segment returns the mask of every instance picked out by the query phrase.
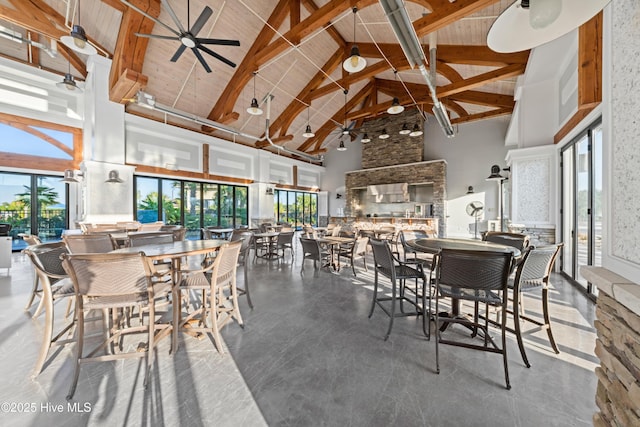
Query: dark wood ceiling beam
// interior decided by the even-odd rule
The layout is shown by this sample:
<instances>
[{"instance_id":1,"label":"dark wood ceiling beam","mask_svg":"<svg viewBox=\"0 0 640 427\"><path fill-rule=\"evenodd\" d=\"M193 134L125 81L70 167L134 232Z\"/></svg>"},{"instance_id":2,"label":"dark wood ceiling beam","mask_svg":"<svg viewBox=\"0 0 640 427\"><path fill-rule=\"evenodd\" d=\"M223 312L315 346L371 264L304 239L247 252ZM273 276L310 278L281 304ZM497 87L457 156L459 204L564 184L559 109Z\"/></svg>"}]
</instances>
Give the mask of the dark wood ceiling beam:
<instances>
[{"instance_id":1,"label":"dark wood ceiling beam","mask_svg":"<svg viewBox=\"0 0 640 427\"><path fill-rule=\"evenodd\" d=\"M87 76L86 65L80 57L72 50L64 45L60 43L58 46L58 51L61 56L66 59L70 66L74 68L85 80Z\"/></svg>"},{"instance_id":2,"label":"dark wood ceiling beam","mask_svg":"<svg viewBox=\"0 0 640 427\"><path fill-rule=\"evenodd\" d=\"M299 23L301 19L300 12L301 12L300 1L298 0L290 0L289 9L289 16L290 26L293 27ZM300 39L295 39L290 41L296 45L300 43Z\"/></svg>"},{"instance_id":3,"label":"dark wood ceiling beam","mask_svg":"<svg viewBox=\"0 0 640 427\"><path fill-rule=\"evenodd\" d=\"M352 109L367 96L371 93L374 87L373 82L370 82L350 99L346 103L343 107L334 114L332 118L324 123L316 132L316 137L310 138L298 147L298 150L303 152L313 145L316 145L315 150L319 149L331 132L336 129L335 122L342 122L348 113Z\"/></svg>"},{"instance_id":4,"label":"dark wood ceiling beam","mask_svg":"<svg viewBox=\"0 0 640 427\"><path fill-rule=\"evenodd\" d=\"M327 75L331 74L341 65L342 57L342 49L339 48L322 67L322 71L318 71L314 76L285 109L273 123L270 127L270 134L274 136L279 129L281 134L286 134L294 119L307 107L297 100L303 100L310 104L309 94L318 87L327 79Z\"/></svg>"},{"instance_id":5,"label":"dark wood ceiling beam","mask_svg":"<svg viewBox=\"0 0 640 427\"><path fill-rule=\"evenodd\" d=\"M417 20L413 24L417 34L420 37L436 31L445 27L460 19L470 15L500 1L501 0L457 0L453 2L440 0L437 4L433 3L432 12Z\"/></svg>"},{"instance_id":6,"label":"dark wood ceiling beam","mask_svg":"<svg viewBox=\"0 0 640 427\"><path fill-rule=\"evenodd\" d=\"M40 49L35 47L31 43L27 47L29 52L28 57L28 61L35 66L40 66ZM40 40L39 34L27 31L26 38L34 42L39 42Z\"/></svg>"},{"instance_id":7,"label":"dark wood ceiling beam","mask_svg":"<svg viewBox=\"0 0 640 427\"><path fill-rule=\"evenodd\" d=\"M494 107L509 108L513 109L515 106L515 101L512 96L486 92L469 90L449 96L448 99L456 101L470 104Z\"/></svg>"},{"instance_id":8,"label":"dark wood ceiling beam","mask_svg":"<svg viewBox=\"0 0 640 427\"><path fill-rule=\"evenodd\" d=\"M507 108L501 108L485 112L468 115L463 117L455 118L450 119L451 123L455 125L456 124L467 123L501 116L511 114L513 109Z\"/></svg>"},{"instance_id":9,"label":"dark wood ceiling beam","mask_svg":"<svg viewBox=\"0 0 640 427\"><path fill-rule=\"evenodd\" d=\"M455 112L458 116L459 117L465 117L469 115L469 113L462 106L455 102L450 99L442 99L441 102L447 109L448 110Z\"/></svg>"},{"instance_id":10,"label":"dark wood ceiling beam","mask_svg":"<svg viewBox=\"0 0 640 427\"><path fill-rule=\"evenodd\" d=\"M0 5L0 19L4 20L12 24L43 35L52 39L59 40L62 36L66 35L66 31L61 30L55 26L50 18L44 12L29 1L21 0L11 0L11 4L16 8L13 9Z\"/></svg>"},{"instance_id":11,"label":"dark wood ceiling beam","mask_svg":"<svg viewBox=\"0 0 640 427\"><path fill-rule=\"evenodd\" d=\"M250 48L242 61L238 66L232 77L213 107L208 116L209 120L217 121L222 117L232 111L236 101L241 92L240 88L243 88L251 79L254 71L263 63L257 61L257 54L267 47L274 34L272 28L279 28L289 13L289 0L280 0L273 10L271 14Z\"/></svg>"},{"instance_id":12,"label":"dark wood ceiling beam","mask_svg":"<svg viewBox=\"0 0 640 427\"><path fill-rule=\"evenodd\" d=\"M127 7L123 12L109 77L110 87L109 96L111 101L121 103L135 95L138 90L144 90L149 79L142 72L144 62L149 41L149 38L137 37L134 33L151 33L156 23L133 10ZM160 0L128 0L136 7L150 15L157 18L160 14L161 6Z\"/></svg>"},{"instance_id":13,"label":"dark wood ceiling beam","mask_svg":"<svg viewBox=\"0 0 640 427\"><path fill-rule=\"evenodd\" d=\"M339 46L346 47L347 43L340 33L336 30L334 26L328 23L323 26L327 32ZM301 0L301 2L308 11L312 13L318 10L318 6L311 0Z\"/></svg>"},{"instance_id":14,"label":"dark wood ceiling beam","mask_svg":"<svg viewBox=\"0 0 640 427\"><path fill-rule=\"evenodd\" d=\"M508 66L472 77L459 82L457 82L437 88L437 93L438 97L447 97L457 93L473 89L487 84L496 81L502 80L523 74L525 70L525 65L521 64L514 64Z\"/></svg>"}]
</instances>

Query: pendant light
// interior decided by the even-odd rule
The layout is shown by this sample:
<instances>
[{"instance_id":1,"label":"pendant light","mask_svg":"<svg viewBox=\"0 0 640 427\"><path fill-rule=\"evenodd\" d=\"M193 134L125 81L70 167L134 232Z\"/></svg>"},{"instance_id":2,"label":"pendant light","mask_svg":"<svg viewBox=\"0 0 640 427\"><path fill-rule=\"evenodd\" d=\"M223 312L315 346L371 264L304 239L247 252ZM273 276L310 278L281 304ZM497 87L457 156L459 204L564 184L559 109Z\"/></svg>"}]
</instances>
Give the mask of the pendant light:
<instances>
[{"instance_id":1,"label":"pendant light","mask_svg":"<svg viewBox=\"0 0 640 427\"><path fill-rule=\"evenodd\" d=\"M410 137L415 137L423 135L423 131L422 131L417 123L416 123L413 128L411 132L409 134Z\"/></svg>"},{"instance_id":2,"label":"pendant light","mask_svg":"<svg viewBox=\"0 0 640 427\"><path fill-rule=\"evenodd\" d=\"M387 109L387 113L393 115L402 113L404 111L404 107L399 103L399 99L397 97L393 97L392 105ZM394 69L394 81L397 81L397 71L398 70Z\"/></svg>"},{"instance_id":3,"label":"pendant light","mask_svg":"<svg viewBox=\"0 0 640 427\"><path fill-rule=\"evenodd\" d=\"M340 140L340 143L337 149L339 151L346 151L347 149L344 144L344 141L342 140Z\"/></svg>"},{"instance_id":4,"label":"pendant light","mask_svg":"<svg viewBox=\"0 0 640 427\"><path fill-rule=\"evenodd\" d=\"M366 143L371 142L371 138L367 135L369 134L365 132L365 133L362 138L361 141L362 143Z\"/></svg>"},{"instance_id":5,"label":"pendant light","mask_svg":"<svg viewBox=\"0 0 640 427\"><path fill-rule=\"evenodd\" d=\"M310 119L309 111L310 109L310 105L308 105L307 110L308 115L306 128L304 133L301 135L305 138L311 138L315 136L315 134L312 130L309 123Z\"/></svg>"},{"instance_id":6,"label":"pendant light","mask_svg":"<svg viewBox=\"0 0 640 427\"><path fill-rule=\"evenodd\" d=\"M253 72L253 81L254 85L253 92L254 92L250 107L247 108L247 112L251 115L258 116L263 114L263 111L259 106L256 96L256 78L257 72Z\"/></svg>"},{"instance_id":7,"label":"pendant light","mask_svg":"<svg viewBox=\"0 0 640 427\"><path fill-rule=\"evenodd\" d=\"M93 55L97 54L97 50L89 43L84 28L80 24L80 1L78 0L77 7L78 23L72 26L72 30L69 35L60 37L60 39L63 44L76 52L88 55Z\"/></svg>"},{"instance_id":8,"label":"pendant light","mask_svg":"<svg viewBox=\"0 0 640 427\"><path fill-rule=\"evenodd\" d=\"M556 39L579 27L601 11L611 0L517 0L499 15L491 27L487 35L487 46L494 51L504 53L516 52L534 48Z\"/></svg>"},{"instance_id":9,"label":"pendant light","mask_svg":"<svg viewBox=\"0 0 640 427\"><path fill-rule=\"evenodd\" d=\"M78 87L75 81L73 76L70 71L70 63L68 63L68 73L65 74L64 79L60 82L56 83L56 86L62 88L66 89L70 91L76 91L82 93L82 88Z\"/></svg>"},{"instance_id":10,"label":"pendant light","mask_svg":"<svg viewBox=\"0 0 640 427\"><path fill-rule=\"evenodd\" d=\"M389 138L390 135L387 132L385 127L382 131L382 133L377 137L380 139L385 139Z\"/></svg>"},{"instance_id":11,"label":"pendant light","mask_svg":"<svg viewBox=\"0 0 640 427\"><path fill-rule=\"evenodd\" d=\"M353 22L354 28L354 44L352 45L350 57L343 62L343 66L344 70L350 73L355 73L361 71L365 68L366 64L366 60L360 56L359 48L356 43L356 18L357 8L355 7L351 10L353 10L354 18Z\"/></svg>"},{"instance_id":12,"label":"pendant light","mask_svg":"<svg viewBox=\"0 0 640 427\"><path fill-rule=\"evenodd\" d=\"M402 135L407 135L411 133L411 131L408 127L407 123L405 122L404 121L402 128L399 132Z\"/></svg>"}]
</instances>

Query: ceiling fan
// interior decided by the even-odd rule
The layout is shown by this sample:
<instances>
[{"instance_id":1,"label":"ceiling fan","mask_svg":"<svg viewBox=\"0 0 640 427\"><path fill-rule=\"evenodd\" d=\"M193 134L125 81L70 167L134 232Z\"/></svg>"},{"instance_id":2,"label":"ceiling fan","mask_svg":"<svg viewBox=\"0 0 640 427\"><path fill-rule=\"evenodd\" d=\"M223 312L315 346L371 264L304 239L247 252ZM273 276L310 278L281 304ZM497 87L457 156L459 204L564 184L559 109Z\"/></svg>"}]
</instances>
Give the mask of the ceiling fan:
<instances>
[{"instance_id":1,"label":"ceiling fan","mask_svg":"<svg viewBox=\"0 0 640 427\"><path fill-rule=\"evenodd\" d=\"M197 35L214 12L207 5L191 28L187 30L182 25L167 0L161 0L162 4L166 9L178 29L177 31L164 23L133 5L126 0L121 0L121 2L170 31L174 36L135 33L136 36L141 37L172 40L180 41L182 43L171 58L171 62L176 62L187 48L191 49L198 60L209 74L211 70L200 51L204 52L232 67L236 67L235 63L211 50L205 45L210 44L217 45L240 46L239 40L218 39L197 37ZM187 3L187 17L189 13L190 0ZM187 29L189 26L189 21L187 21Z\"/></svg>"}]
</instances>

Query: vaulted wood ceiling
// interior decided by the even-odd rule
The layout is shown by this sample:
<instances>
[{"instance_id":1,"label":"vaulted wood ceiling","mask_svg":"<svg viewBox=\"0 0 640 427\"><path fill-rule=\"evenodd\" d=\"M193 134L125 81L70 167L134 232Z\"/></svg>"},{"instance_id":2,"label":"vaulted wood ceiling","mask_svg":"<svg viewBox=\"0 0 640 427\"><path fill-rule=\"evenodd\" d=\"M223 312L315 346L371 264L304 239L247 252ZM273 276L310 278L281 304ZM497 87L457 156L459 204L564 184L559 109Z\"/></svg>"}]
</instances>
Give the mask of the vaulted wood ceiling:
<instances>
[{"instance_id":1,"label":"vaulted wood ceiling","mask_svg":"<svg viewBox=\"0 0 640 427\"><path fill-rule=\"evenodd\" d=\"M169 31L118 0L80 0L80 13L73 13L77 0L0 0L0 31L6 36L0 39L0 55L64 75L69 69L79 79L86 77L86 56L67 49L61 42L57 46L58 56L46 54L51 42L68 33L71 23L80 23L101 55L111 58L110 99L125 104L128 112L229 139L231 135L178 118L142 108L131 101L139 89L156 97L157 102L199 117L203 117L258 137L265 134L266 116L251 116L245 111L254 95L259 101L271 93L269 133L274 141L291 149L317 154L336 147L338 143L337 129L346 121L366 130L366 120L384 115L394 96L418 118L421 110L431 119L431 100L426 83L418 70L411 69L377 0L166 0L184 26L195 21L206 5L214 12L197 36L240 40L240 46L208 46L238 65L234 69L206 54L202 55L213 71L208 74L188 49L175 63L169 61L181 42L171 40L139 37L134 33L170 35ZM428 35L436 34L437 95L448 109L453 125L511 114L514 107L513 93L517 76L524 73L529 53L497 54L486 47L486 33L495 19L514 0L404 0L408 13L429 57ZM160 0L127 0L131 4L175 29L175 24ZM350 75L340 65L348 56L355 40L368 64L363 71ZM273 150L269 145L238 135L236 142ZM308 122L317 135L306 140L302 135ZM5 34L18 35L29 42L17 43Z\"/></svg>"}]
</instances>

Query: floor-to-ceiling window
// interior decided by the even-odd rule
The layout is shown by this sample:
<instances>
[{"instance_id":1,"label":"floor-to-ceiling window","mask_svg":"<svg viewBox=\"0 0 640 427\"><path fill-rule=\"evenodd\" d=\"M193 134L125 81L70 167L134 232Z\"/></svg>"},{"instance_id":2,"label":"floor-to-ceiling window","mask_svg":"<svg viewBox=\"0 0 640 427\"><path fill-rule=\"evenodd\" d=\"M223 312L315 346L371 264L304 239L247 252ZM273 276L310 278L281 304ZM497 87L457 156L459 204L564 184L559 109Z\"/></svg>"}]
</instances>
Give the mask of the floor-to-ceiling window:
<instances>
[{"instance_id":1,"label":"floor-to-ceiling window","mask_svg":"<svg viewBox=\"0 0 640 427\"><path fill-rule=\"evenodd\" d=\"M281 190L276 190L274 196L274 216L280 222L285 222L290 224L296 228L300 228L305 224L317 225L318 220L317 203L317 193Z\"/></svg>"},{"instance_id":2,"label":"floor-to-ceiling window","mask_svg":"<svg viewBox=\"0 0 640 427\"><path fill-rule=\"evenodd\" d=\"M137 176L135 181L136 189L136 197L135 206L137 219L142 222L152 222L160 220L168 224L182 224L187 228L187 239L195 239L200 237L200 229L209 226L218 226L235 228L248 225L248 187L231 185L178 180L174 179L153 178Z\"/></svg>"},{"instance_id":3,"label":"floor-to-ceiling window","mask_svg":"<svg viewBox=\"0 0 640 427\"><path fill-rule=\"evenodd\" d=\"M564 147L561 152L562 202L562 239L564 243L560 265L562 273L572 279L588 293L594 296L597 290L583 278L580 272L580 268L585 265L601 266L602 222L602 129L601 122L599 121L591 125Z\"/></svg>"},{"instance_id":4,"label":"floor-to-ceiling window","mask_svg":"<svg viewBox=\"0 0 640 427\"><path fill-rule=\"evenodd\" d=\"M0 222L10 224L12 228L10 234L13 238L13 250L20 250L26 246L19 236L21 233L38 235L43 241L52 241L59 240L64 229L68 228L67 200L68 196L65 185L59 176L48 176L44 175L11 173L0 173Z\"/></svg>"}]
</instances>

